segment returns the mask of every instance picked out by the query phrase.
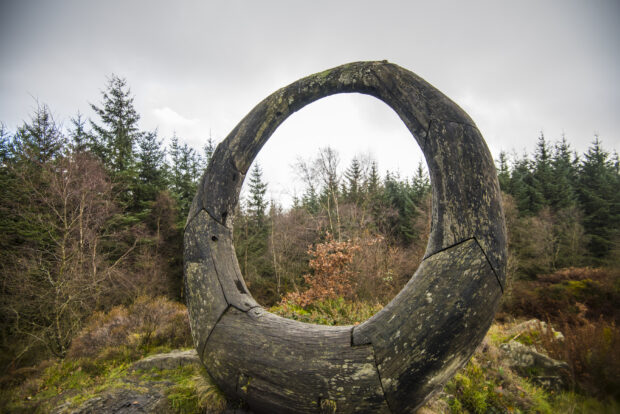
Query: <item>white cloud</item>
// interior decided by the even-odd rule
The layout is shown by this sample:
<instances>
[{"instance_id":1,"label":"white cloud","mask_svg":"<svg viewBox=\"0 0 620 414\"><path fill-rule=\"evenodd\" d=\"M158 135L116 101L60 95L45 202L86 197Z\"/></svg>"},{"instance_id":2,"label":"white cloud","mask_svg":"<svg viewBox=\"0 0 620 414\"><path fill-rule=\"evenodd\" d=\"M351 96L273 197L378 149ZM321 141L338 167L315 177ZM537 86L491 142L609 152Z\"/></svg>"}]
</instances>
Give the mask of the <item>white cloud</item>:
<instances>
[{"instance_id":1,"label":"white cloud","mask_svg":"<svg viewBox=\"0 0 620 414\"><path fill-rule=\"evenodd\" d=\"M161 108L157 108L153 109L153 113L158 120L161 124L167 127L185 127L192 126L196 125L199 121L198 119L192 119L186 118L172 109L168 107Z\"/></svg>"}]
</instances>

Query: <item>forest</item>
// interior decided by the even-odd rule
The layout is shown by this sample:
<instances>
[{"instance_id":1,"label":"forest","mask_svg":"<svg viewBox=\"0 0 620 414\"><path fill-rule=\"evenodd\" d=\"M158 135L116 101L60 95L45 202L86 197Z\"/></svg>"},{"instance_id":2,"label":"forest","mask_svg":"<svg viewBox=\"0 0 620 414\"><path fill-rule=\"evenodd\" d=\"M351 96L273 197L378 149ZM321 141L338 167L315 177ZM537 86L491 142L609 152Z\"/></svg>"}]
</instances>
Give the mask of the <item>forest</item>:
<instances>
[{"instance_id":1,"label":"forest","mask_svg":"<svg viewBox=\"0 0 620 414\"><path fill-rule=\"evenodd\" d=\"M91 361L79 369L90 376L73 387L92 387L126 362L165 349L191 347L183 287L183 229L196 186L217 144L209 136L198 152L177 136L167 137L140 128L140 117L126 79L111 75L92 110L95 115L91 120L78 113L66 128L55 121L51 108L41 103L15 132L0 124L0 365L3 373L0 411L30 412L34 408L47 413L54 397L70 387L66 381L79 361ZM563 342L554 341L543 327L518 337L567 366L563 389L530 388L531 375L505 374L498 360L478 355L447 386L434 412L552 412L568 404L577 412L613 412L620 407L620 330L620 162L617 150L605 148L601 137L593 136L589 149L580 154L573 150L566 136L551 141L541 133L533 154L501 152L496 162L509 238L508 284L490 336L499 342L516 323L535 318L563 334ZM328 324L356 324L368 318L393 298L415 271L424 253L430 228L431 186L423 163L418 164L412 177L391 171L381 175L378 162L362 155L343 166L337 150L326 146L309 159L296 161L295 172L304 183L304 192L287 208L266 196L268 187L256 162L247 176L243 198L234 218L234 239L238 261L248 286L257 301L275 313L301 321ZM192 396L180 400L177 412L216 412Z\"/></svg>"}]
</instances>

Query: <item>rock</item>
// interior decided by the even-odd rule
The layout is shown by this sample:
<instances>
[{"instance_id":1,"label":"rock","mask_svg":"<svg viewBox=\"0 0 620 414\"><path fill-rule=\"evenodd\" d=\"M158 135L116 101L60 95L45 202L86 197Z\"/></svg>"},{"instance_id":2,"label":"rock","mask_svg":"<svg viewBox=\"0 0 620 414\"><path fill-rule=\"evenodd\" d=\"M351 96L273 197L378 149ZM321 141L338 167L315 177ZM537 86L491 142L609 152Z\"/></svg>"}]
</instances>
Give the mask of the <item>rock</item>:
<instances>
[{"instance_id":1,"label":"rock","mask_svg":"<svg viewBox=\"0 0 620 414\"><path fill-rule=\"evenodd\" d=\"M557 391L566 387L566 383L565 378L569 368L566 362L556 360L535 350L533 347L522 344L514 340L512 340L507 343L499 345L504 354L504 359L508 366L515 370L519 374L528 378L533 382L547 389Z\"/></svg>"},{"instance_id":2,"label":"rock","mask_svg":"<svg viewBox=\"0 0 620 414\"><path fill-rule=\"evenodd\" d=\"M557 331L552 327L548 327L547 323L544 322L537 319L531 319L514 326L508 330L507 330L506 334L511 336L515 335L519 335L526 332L536 332L547 333L549 328L550 328L555 340L562 341L564 340L564 336L561 332Z\"/></svg>"},{"instance_id":3,"label":"rock","mask_svg":"<svg viewBox=\"0 0 620 414\"><path fill-rule=\"evenodd\" d=\"M173 412L162 389L154 388L150 388L139 390L120 388L115 388L99 396L90 399L85 402L76 409L68 411L66 405L59 406L54 413L88 414L93 413L111 413L120 414L143 413L166 414Z\"/></svg>"},{"instance_id":4,"label":"rock","mask_svg":"<svg viewBox=\"0 0 620 414\"><path fill-rule=\"evenodd\" d=\"M173 369L189 365L202 366L196 351L192 350L177 350L167 353L154 355L135 362L130 368L128 375L122 379L121 384L89 399L76 408L71 408L70 401L57 407L52 411L56 414L119 413L117 414L142 413L166 414L175 412L171 407L165 392L175 384L169 381L145 381L139 377L138 373L132 376L132 371L157 369L162 370Z\"/></svg>"},{"instance_id":5,"label":"rock","mask_svg":"<svg viewBox=\"0 0 620 414\"><path fill-rule=\"evenodd\" d=\"M189 350L175 350L168 353L153 355L142 359L136 362L131 366L130 370L149 370L155 368L162 370L173 369L188 365L195 365L200 367L202 365L195 349Z\"/></svg>"}]
</instances>

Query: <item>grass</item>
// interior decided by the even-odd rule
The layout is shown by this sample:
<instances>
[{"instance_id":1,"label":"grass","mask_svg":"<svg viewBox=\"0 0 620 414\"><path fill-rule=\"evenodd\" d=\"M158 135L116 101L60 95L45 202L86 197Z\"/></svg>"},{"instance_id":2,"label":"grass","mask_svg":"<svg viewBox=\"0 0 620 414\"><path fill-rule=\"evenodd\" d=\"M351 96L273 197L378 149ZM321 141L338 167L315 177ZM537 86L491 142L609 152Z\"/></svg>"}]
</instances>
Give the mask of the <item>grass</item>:
<instances>
[{"instance_id":1,"label":"grass","mask_svg":"<svg viewBox=\"0 0 620 414\"><path fill-rule=\"evenodd\" d=\"M180 413L203 413L207 408L212 412L222 411L224 399L203 370L193 366L187 366L174 370L145 372L135 372L130 369L132 363L143 357L185 347L191 343L186 309L183 305L160 298L151 299L143 297L128 307L117 307L106 313L96 313L85 326L83 331L76 337L66 358L42 363L19 381L14 381L0 392L0 412L23 413L46 413L61 405L66 410L76 408L89 399L113 389L132 389L142 393L147 392L153 382L162 382L167 387L166 396L173 411Z\"/></svg>"},{"instance_id":2,"label":"grass","mask_svg":"<svg viewBox=\"0 0 620 414\"><path fill-rule=\"evenodd\" d=\"M289 302L272 307L269 311L283 317L308 323L327 325L356 325L366 320L380 310L384 306L378 303L364 302L354 302L348 301L342 298L336 299L326 299L315 302L305 307L302 307L295 303Z\"/></svg>"},{"instance_id":3,"label":"grass","mask_svg":"<svg viewBox=\"0 0 620 414\"><path fill-rule=\"evenodd\" d=\"M61 405L67 409L75 408L91 398L116 388L129 388L143 393L159 382L172 411L180 413L222 412L226 405L226 399L203 370L192 365L170 370L131 371L130 367L132 362L145 356L169 351L188 341L186 328L172 325L186 320L183 310L174 305L165 312L159 311L157 328L147 327L131 312L131 308L114 310L112 314L96 316L76 342L76 348L65 360L47 361L32 369L20 381L14 381L0 391L0 412L23 413L46 413ZM619 346L618 331L613 321L598 324L568 325L561 329L567 338L562 342L555 340L552 329L545 330L542 325L532 324L529 330L516 329L517 321L512 321L493 324L482 344L467 365L447 383L442 394L432 399L422 412L427 413L551 413L620 413L620 408L612 388L602 395L578 386L556 393L538 387L506 365L499 346L513 339L559 358L558 352L563 348L567 358L571 357L570 350L580 351L581 364L585 367L597 365L598 378L588 381L592 384L602 381L613 386L617 378L617 361L610 361L603 356L616 355ZM329 325L354 325L367 319L382 308L381 304L347 301L343 299L325 299L303 307L290 302L273 307L271 311L282 316L305 322ZM571 295L588 288L590 282L584 276L579 284L560 280ZM112 333L112 338L100 333L100 327ZM143 341L145 331L149 336L149 341Z\"/></svg>"}]
</instances>

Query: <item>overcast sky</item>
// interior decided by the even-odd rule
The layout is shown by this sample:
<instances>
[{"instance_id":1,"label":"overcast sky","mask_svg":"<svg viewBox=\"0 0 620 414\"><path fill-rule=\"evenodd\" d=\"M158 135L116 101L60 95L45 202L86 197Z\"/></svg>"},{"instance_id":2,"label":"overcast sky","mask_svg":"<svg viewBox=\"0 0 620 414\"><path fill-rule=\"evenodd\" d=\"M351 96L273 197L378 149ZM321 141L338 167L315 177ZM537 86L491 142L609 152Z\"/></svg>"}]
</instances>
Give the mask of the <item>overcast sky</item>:
<instances>
[{"instance_id":1,"label":"overcast sky","mask_svg":"<svg viewBox=\"0 0 620 414\"><path fill-rule=\"evenodd\" d=\"M38 1L0 0L0 120L12 131L31 115L37 99L50 107L57 120L67 125L78 110L90 117L89 103L99 103L106 77L113 73L128 79L145 131L158 128L161 138L169 138L175 130L181 139L199 149L210 135L217 141L222 140L250 109L270 93L306 75L352 61L386 59L417 73L463 107L477 124L496 158L500 150L532 152L541 131L553 142L565 134L575 150L583 153L597 132L608 150L620 148L620 1L579 0L535 1L267 1ZM374 98L356 94L324 98L293 115L279 128L258 157L270 187L271 196L285 200L302 191L301 183L291 181L291 166L299 156L307 158L328 144L339 150L344 168L355 154L371 154L383 169L397 170L411 176L422 154L402 123L389 107Z\"/></svg>"}]
</instances>

